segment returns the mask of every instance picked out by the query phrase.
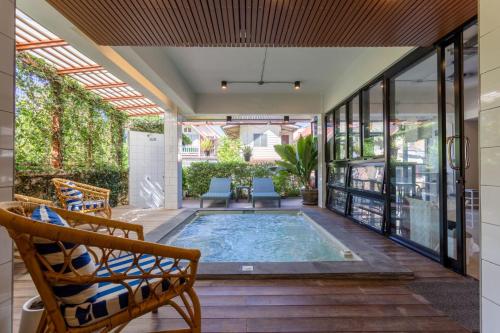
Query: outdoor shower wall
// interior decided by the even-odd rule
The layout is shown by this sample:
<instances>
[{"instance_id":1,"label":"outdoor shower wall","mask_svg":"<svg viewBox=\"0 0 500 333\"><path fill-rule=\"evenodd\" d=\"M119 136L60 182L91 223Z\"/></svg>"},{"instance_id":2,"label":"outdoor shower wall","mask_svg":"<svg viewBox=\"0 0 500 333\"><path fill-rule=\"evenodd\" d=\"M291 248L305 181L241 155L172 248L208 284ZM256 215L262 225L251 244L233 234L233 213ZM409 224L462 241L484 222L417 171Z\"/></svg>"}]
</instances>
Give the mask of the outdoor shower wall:
<instances>
[{"instance_id":1,"label":"outdoor shower wall","mask_svg":"<svg viewBox=\"0 0 500 333\"><path fill-rule=\"evenodd\" d=\"M156 208L164 206L164 174L165 170L164 166L165 142L163 134L129 131L129 203L133 206L143 208Z\"/></svg>"}]
</instances>

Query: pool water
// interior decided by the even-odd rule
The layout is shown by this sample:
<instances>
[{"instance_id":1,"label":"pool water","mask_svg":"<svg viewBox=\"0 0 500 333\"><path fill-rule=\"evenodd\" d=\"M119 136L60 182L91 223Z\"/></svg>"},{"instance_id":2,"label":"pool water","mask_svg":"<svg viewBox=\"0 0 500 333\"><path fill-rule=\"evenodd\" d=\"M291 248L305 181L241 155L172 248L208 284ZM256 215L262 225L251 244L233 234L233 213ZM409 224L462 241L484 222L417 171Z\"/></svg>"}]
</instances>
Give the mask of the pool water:
<instances>
[{"instance_id":1,"label":"pool water","mask_svg":"<svg viewBox=\"0 0 500 333\"><path fill-rule=\"evenodd\" d=\"M199 212L197 216L189 222L182 224L167 236L166 244L174 246L201 249L201 262L299 262L322 261L340 261L359 260L358 256L345 257L343 251L348 250L345 246L315 222L300 212L292 212L244 211L236 212Z\"/></svg>"}]
</instances>

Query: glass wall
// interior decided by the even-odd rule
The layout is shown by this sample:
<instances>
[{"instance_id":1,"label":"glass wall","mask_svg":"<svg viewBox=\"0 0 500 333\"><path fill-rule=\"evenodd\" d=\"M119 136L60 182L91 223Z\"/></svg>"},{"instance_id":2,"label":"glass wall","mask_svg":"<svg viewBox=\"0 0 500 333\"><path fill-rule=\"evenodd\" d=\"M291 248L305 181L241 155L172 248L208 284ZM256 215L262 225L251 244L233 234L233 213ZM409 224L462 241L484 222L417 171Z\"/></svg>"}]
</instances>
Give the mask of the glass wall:
<instances>
[{"instance_id":1,"label":"glass wall","mask_svg":"<svg viewBox=\"0 0 500 333\"><path fill-rule=\"evenodd\" d=\"M335 123L334 141L335 149L334 147L335 156L335 160L343 160L347 158L347 118L346 105L343 105L335 111L335 118L334 125Z\"/></svg>"},{"instance_id":2,"label":"glass wall","mask_svg":"<svg viewBox=\"0 0 500 333\"><path fill-rule=\"evenodd\" d=\"M333 155L333 141L334 135L333 118L333 114L331 113L325 117L326 138L325 153L326 153L325 157L325 161L328 162L332 161L334 156Z\"/></svg>"},{"instance_id":3,"label":"glass wall","mask_svg":"<svg viewBox=\"0 0 500 333\"><path fill-rule=\"evenodd\" d=\"M367 157L384 156L384 127L383 110L384 104L383 87L383 83L380 81L363 91L363 136L364 140L363 145L363 155Z\"/></svg>"},{"instance_id":4,"label":"glass wall","mask_svg":"<svg viewBox=\"0 0 500 333\"><path fill-rule=\"evenodd\" d=\"M360 129L360 113L359 96L355 96L348 104L349 117L349 128L348 143L349 159L358 159L361 155Z\"/></svg>"},{"instance_id":5,"label":"glass wall","mask_svg":"<svg viewBox=\"0 0 500 333\"><path fill-rule=\"evenodd\" d=\"M477 149L479 145L477 120L479 107L477 38L477 24L470 24L460 32L436 43L434 47L417 49L336 107L328 115L334 118L334 153L332 165L336 165L330 176L328 185L329 207L350 217L354 220L391 237L461 272L467 267L467 274L477 277L479 273L479 207Z\"/></svg>"},{"instance_id":6,"label":"glass wall","mask_svg":"<svg viewBox=\"0 0 500 333\"><path fill-rule=\"evenodd\" d=\"M390 116L390 174L391 196L391 233L416 243L436 253L440 252L440 207L439 166L438 93L437 52L406 70L391 80L391 90L393 91Z\"/></svg>"}]
</instances>

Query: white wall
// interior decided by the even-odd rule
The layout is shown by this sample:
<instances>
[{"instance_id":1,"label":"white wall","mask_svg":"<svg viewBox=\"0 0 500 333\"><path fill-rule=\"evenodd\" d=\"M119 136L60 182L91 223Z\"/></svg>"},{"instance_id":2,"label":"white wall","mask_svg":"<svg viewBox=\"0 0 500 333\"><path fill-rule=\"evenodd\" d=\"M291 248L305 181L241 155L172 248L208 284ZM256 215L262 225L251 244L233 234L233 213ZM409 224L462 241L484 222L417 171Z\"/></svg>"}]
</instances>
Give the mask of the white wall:
<instances>
[{"instance_id":1,"label":"white wall","mask_svg":"<svg viewBox=\"0 0 500 333\"><path fill-rule=\"evenodd\" d=\"M498 130L500 126L500 21L497 16L500 11L500 2L496 0L479 0L479 46L480 62L481 102L479 126L480 138L480 180L481 202L481 266L482 328L481 333L494 333L499 332L500 326L500 207L499 203L500 193L500 135Z\"/></svg>"},{"instance_id":2,"label":"white wall","mask_svg":"<svg viewBox=\"0 0 500 333\"><path fill-rule=\"evenodd\" d=\"M337 81L338 83L332 87L325 95L323 112L327 112L338 104L343 100L351 95L364 85L368 83L378 75L411 51L414 48L402 47L388 47L386 48L378 48L370 52L363 53L358 57L347 67L342 75L342 80Z\"/></svg>"},{"instance_id":3,"label":"white wall","mask_svg":"<svg viewBox=\"0 0 500 333\"><path fill-rule=\"evenodd\" d=\"M268 160L273 161L281 158L279 156L275 151L274 148L275 145L281 144L281 125L240 125L240 139L243 145L251 146L253 148L252 155L252 160ZM267 135L267 147L254 147L253 134L259 134L261 133Z\"/></svg>"},{"instance_id":4,"label":"white wall","mask_svg":"<svg viewBox=\"0 0 500 333\"><path fill-rule=\"evenodd\" d=\"M154 208L163 207L164 203L164 174L165 170L164 165L165 148L164 134L159 134L131 131L130 130L129 135L129 203L135 207L146 208Z\"/></svg>"},{"instance_id":5,"label":"white wall","mask_svg":"<svg viewBox=\"0 0 500 333\"><path fill-rule=\"evenodd\" d=\"M13 196L14 154L14 82L14 66L15 42L14 38L15 28L14 22L15 18L15 1L7 0L0 0L0 201L11 201ZM0 228L0 332L8 333L12 331L12 244L9 236L4 228Z\"/></svg>"},{"instance_id":6,"label":"white wall","mask_svg":"<svg viewBox=\"0 0 500 333\"><path fill-rule=\"evenodd\" d=\"M197 104L196 113L200 114L223 115L246 114L277 114L281 115L308 114L314 115L322 111L322 100L320 95L302 94L300 91L295 94L252 94L199 94Z\"/></svg>"}]
</instances>

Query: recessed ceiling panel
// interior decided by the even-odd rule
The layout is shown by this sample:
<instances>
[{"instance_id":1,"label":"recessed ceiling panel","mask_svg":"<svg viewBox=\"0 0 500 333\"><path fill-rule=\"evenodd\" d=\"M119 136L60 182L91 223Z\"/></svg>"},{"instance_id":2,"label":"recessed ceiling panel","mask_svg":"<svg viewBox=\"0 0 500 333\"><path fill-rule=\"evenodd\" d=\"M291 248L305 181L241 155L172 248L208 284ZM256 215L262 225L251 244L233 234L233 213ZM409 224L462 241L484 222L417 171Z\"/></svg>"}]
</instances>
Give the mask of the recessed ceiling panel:
<instances>
[{"instance_id":1,"label":"recessed ceiling panel","mask_svg":"<svg viewBox=\"0 0 500 333\"><path fill-rule=\"evenodd\" d=\"M58 10L98 44L117 46L219 46L328 47L351 46L428 46L477 15L477 0L238 0L141 0L127 1L105 0L47 0Z\"/></svg>"}]
</instances>

